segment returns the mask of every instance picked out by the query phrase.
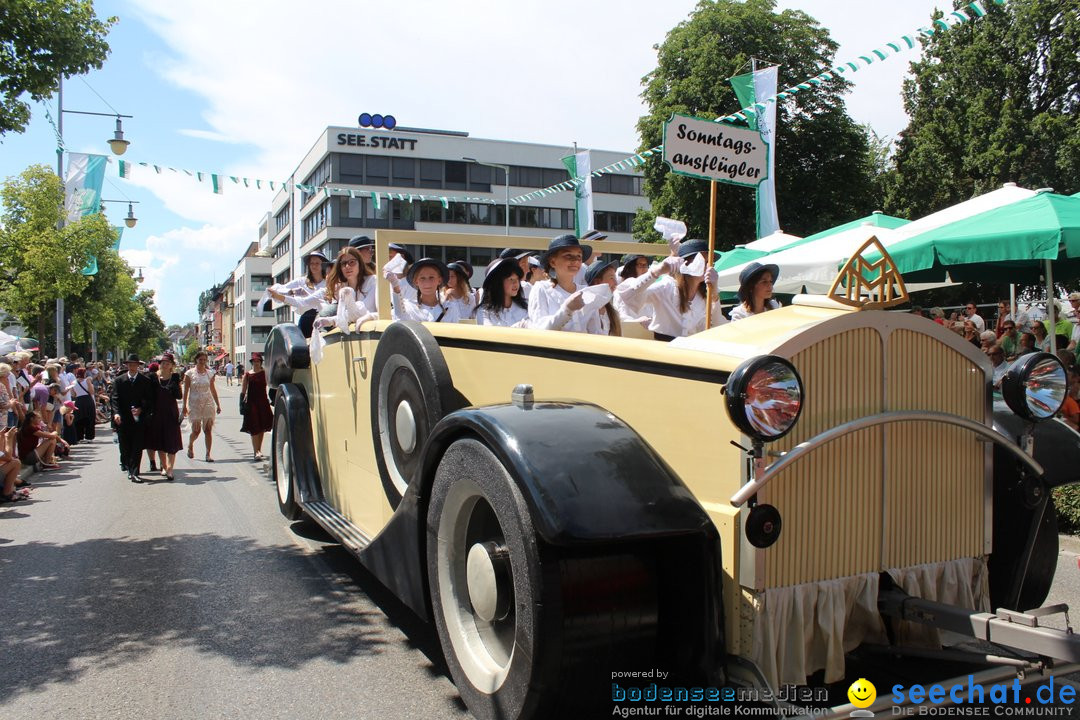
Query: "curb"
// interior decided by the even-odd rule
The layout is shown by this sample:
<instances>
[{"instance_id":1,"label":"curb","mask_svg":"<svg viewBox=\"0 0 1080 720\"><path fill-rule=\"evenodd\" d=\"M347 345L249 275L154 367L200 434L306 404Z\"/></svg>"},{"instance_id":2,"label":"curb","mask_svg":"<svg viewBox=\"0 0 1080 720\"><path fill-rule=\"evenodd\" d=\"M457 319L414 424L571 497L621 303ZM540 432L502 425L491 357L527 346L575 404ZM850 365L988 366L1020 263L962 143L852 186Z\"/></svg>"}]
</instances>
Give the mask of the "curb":
<instances>
[{"instance_id":1,"label":"curb","mask_svg":"<svg viewBox=\"0 0 1080 720\"><path fill-rule=\"evenodd\" d=\"M1080 555L1080 537L1062 534L1059 537L1059 553L1068 553L1076 555Z\"/></svg>"}]
</instances>

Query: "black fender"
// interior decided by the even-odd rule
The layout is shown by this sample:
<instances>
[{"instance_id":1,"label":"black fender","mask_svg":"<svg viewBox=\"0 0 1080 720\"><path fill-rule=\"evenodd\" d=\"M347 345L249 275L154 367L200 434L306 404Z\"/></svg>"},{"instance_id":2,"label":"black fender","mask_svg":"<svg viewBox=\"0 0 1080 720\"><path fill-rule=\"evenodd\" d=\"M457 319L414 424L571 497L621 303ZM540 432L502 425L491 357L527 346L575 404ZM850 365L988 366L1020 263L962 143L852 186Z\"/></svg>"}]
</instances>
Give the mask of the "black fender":
<instances>
[{"instance_id":1,"label":"black fender","mask_svg":"<svg viewBox=\"0 0 1080 720\"><path fill-rule=\"evenodd\" d=\"M267 380L270 388L275 389L284 384L292 382L293 371L297 369L306 369L310 367L310 357L308 344L299 327L292 323L280 323L271 330L264 347L264 367L267 372Z\"/></svg>"},{"instance_id":2,"label":"black fender","mask_svg":"<svg viewBox=\"0 0 1080 720\"><path fill-rule=\"evenodd\" d=\"M277 389L275 401L275 419L281 412L287 417L293 460L296 498L301 505L323 499L312 434L310 409L307 395L303 387L292 383L281 384Z\"/></svg>"},{"instance_id":3,"label":"black fender","mask_svg":"<svg viewBox=\"0 0 1080 720\"><path fill-rule=\"evenodd\" d=\"M546 543L557 546L589 544L714 531L710 518L681 480L648 443L620 419L597 405L568 402L544 402L522 407L513 404L463 409L445 416L434 429L425 448L421 472L425 496L442 453L453 440L464 434L476 435L489 446L519 484L532 514L536 531Z\"/></svg>"},{"instance_id":4,"label":"black fender","mask_svg":"<svg viewBox=\"0 0 1080 720\"><path fill-rule=\"evenodd\" d=\"M1034 424L1033 430L1034 443L1033 456L1043 467L1045 472L1043 480L1049 488L1080 482L1080 434L1066 425L1055 420L1047 420ZM1007 408L1004 402L995 403L994 412L994 429L1016 443L1031 425Z\"/></svg>"},{"instance_id":5,"label":"black fender","mask_svg":"<svg viewBox=\"0 0 1080 720\"><path fill-rule=\"evenodd\" d=\"M426 502L441 455L453 441L466 435L480 439L496 455L520 488L540 542L563 562L629 552L640 558L650 558L655 574L661 632L655 657L682 677L715 680L721 676L724 653L721 546L716 527L691 492L665 461L637 432L609 411L592 404L568 402L543 402L467 408L450 413L438 423L425 445L423 463L415 487L419 496L406 498L403 504L415 502L421 540L426 529ZM563 576L564 590L571 580Z\"/></svg>"}]
</instances>

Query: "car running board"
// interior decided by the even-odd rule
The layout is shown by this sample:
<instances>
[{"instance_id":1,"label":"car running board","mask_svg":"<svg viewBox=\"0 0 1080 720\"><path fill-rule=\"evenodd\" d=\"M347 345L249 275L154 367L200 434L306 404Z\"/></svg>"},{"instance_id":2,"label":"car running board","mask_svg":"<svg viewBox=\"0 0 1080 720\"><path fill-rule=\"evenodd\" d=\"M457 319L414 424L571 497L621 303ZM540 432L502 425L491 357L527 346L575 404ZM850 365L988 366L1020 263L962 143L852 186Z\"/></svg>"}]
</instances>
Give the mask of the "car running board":
<instances>
[{"instance_id":1,"label":"car running board","mask_svg":"<svg viewBox=\"0 0 1080 720\"><path fill-rule=\"evenodd\" d=\"M1022 612L1000 608L994 613L979 612L911 596L899 589L894 588L881 591L878 598L878 608L882 615L919 623L1044 657L1074 663L1080 662L1080 637L1074 634L1070 624L1067 604L1054 605ZM1067 628L1063 630L1040 625L1040 618L1058 614L1064 614Z\"/></svg>"},{"instance_id":2,"label":"car running board","mask_svg":"<svg viewBox=\"0 0 1080 720\"><path fill-rule=\"evenodd\" d=\"M355 553L359 552L369 545L371 541L360 529L326 502L319 499L319 501L306 502L302 504L304 511L329 533L348 549Z\"/></svg>"}]
</instances>

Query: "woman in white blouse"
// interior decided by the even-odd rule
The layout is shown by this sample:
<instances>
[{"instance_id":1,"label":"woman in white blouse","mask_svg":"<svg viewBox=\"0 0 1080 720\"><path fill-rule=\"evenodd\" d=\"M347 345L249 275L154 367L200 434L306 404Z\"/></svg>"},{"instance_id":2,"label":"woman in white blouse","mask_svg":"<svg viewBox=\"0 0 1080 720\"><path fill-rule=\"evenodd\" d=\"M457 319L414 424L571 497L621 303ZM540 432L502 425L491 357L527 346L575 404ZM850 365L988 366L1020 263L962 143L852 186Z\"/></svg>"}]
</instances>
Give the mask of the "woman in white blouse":
<instances>
[{"instance_id":1,"label":"woman in white blouse","mask_svg":"<svg viewBox=\"0 0 1080 720\"><path fill-rule=\"evenodd\" d=\"M377 313L376 294L376 277L370 273L359 251L355 247L345 246L339 253L327 276L325 291L321 295L321 306L316 327L337 326L343 333L347 333L349 323L355 323L357 327L367 320L374 319Z\"/></svg>"},{"instance_id":2,"label":"woman in white blouse","mask_svg":"<svg viewBox=\"0 0 1080 720\"><path fill-rule=\"evenodd\" d=\"M532 328L601 334L600 320L596 314L584 312L585 302L581 291L586 287L574 281L584 263L592 254L592 247L582 245L573 234L565 234L552 240L547 251L540 260L552 279L549 283L542 281L533 286L529 296L529 324Z\"/></svg>"},{"instance_id":3,"label":"woman in white blouse","mask_svg":"<svg viewBox=\"0 0 1080 720\"><path fill-rule=\"evenodd\" d=\"M616 262L612 260L599 260L591 265L586 272L585 277L586 285L591 286L606 285L613 293L617 285L616 278ZM621 327L619 315L612 302L608 301L596 311L602 334L606 335L621 336Z\"/></svg>"},{"instance_id":4,"label":"woman in white blouse","mask_svg":"<svg viewBox=\"0 0 1080 720\"><path fill-rule=\"evenodd\" d=\"M276 289L270 288L267 293L275 300L290 305L301 313L297 323L305 337L310 337L313 324L324 298L322 297L325 286L324 266L331 261L321 252L313 251L302 257L302 263L307 269L306 275L295 279Z\"/></svg>"},{"instance_id":5,"label":"woman in white blouse","mask_svg":"<svg viewBox=\"0 0 1080 720\"><path fill-rule=\"evenodd\" d=\"M517 260L512 257L497 260L489 266L482 287L482 298L476 314L477 325L512 327L526 327L528 323L528 306L522 295L522 285L521 280L524 274Z\"/></svg>"},{"instance_id":6,"label":"woman in white blouse","mask_svg":"<svg viewBox=\"0 0 1080 720\"><path fill-rule=\"evenodd\" d=\"M730 320L735 321L781 307L780 303L772 298L774 284L779 274L779 267L774 264L763 264L756 262L751 262L740 272L740 287L738 293L739 304L730 311Z\"/></svg>"},{"instance_id":7,"label":"woman in white blouse","mask_svg":"<svg viewBox=\"0 0 1080 720\"><path fill-rule=\"evenodd\" d=\"M459 303L445 303L442 299L441 289L449 282L449 268L439 260L432 258L422 258L411 265L406 277L406 282L416 290L416 301L410 299L404 292L400 282L393 272L388 272L386 276L391 285L392 293L393 317L397 320L411 320L419 322L435 322L450 323L457 322L460 318Z\"/></svg>"},{"instance_id":8,"label":"woman in white blouse","mask_svg":"<svg viewBox=\"0 0 1080 720\"><path fill-rule=\"evenodd\" d=\"M459 318L471 318L475 315L477 308L477 296L470 283L473 273L472 265L463 260L457 260L446 264L449 271L449 281L442 294L444 303L453 303L458 305Z\"/></svg>"},{"instance_id":9,"label":"woman in white blouse","mask_svg":"<svg viewBox=\"0 0 1080 720\"><path fill-rule=\"evenodd\" d=\"M688 240L679 246L678 253L651 267L649 271L620 285L622 299L628 304L642 308L642 312L650 318L648 328L657 340L670 341L675 338L689 336L705 329L706 283L713 285L713 300L710 325L714 327L727 322L720 311L719 297L716 291L717 273L705 260L704 254L709 250L704 240ZM668 276L658 281L663 274Z\"/></svg>"}]
</instances>

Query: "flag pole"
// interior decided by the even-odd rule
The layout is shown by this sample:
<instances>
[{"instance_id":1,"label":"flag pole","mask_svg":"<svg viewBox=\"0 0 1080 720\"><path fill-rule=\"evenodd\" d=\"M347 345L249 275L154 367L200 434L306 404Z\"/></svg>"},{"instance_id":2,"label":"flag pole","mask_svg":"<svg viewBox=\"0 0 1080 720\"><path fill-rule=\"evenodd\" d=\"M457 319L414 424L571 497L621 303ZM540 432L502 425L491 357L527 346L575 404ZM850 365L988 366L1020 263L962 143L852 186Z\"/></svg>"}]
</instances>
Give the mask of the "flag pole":
<instances>
[{"instance_id":1,"label":"flag pole","mask_svg":"<svg viewBox=\"0 0 1080 720\"><path fill-rule=\"evenodd\" d=\"M713 267L715 246L715 223L717 188L717 183L715 180L710 182L710 206L709 219L708 250L706 258L706 268ZM711 327L712 313L713 291L712 285L706 282L706 318L705 329L707 330Z\"/></svg>"}]
</instances>

